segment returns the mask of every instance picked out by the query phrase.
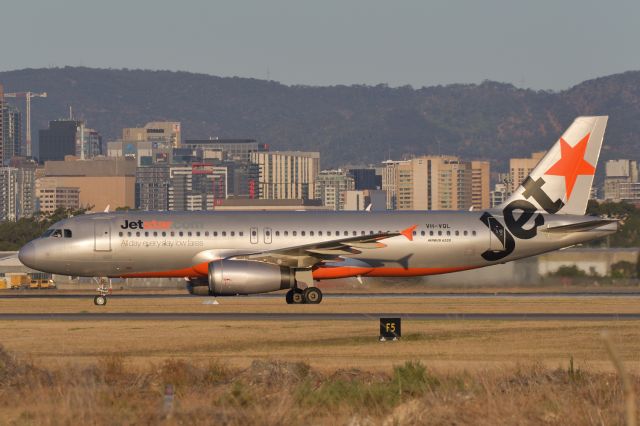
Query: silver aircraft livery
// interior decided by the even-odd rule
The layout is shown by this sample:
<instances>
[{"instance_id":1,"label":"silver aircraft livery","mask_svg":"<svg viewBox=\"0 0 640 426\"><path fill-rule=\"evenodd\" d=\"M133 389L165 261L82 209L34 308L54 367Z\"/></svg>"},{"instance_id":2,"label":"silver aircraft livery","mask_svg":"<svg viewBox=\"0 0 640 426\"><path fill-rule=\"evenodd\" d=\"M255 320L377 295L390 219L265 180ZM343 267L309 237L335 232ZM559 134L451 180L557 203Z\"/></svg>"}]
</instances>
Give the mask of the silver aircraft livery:
<instances>
[{"instance_id":1,"label":"silver aircraft livery","mask_svg":"<svg viewBox=\"0 0 640 426\"><path fill-rule=\"evenodd\" d=\"M485 211L293 212L142 212L132 211L81 215L57 222L39 238L26 244L18 253L22 263L36 270L57 274L106 278L185 277L193 293L212 295L241 295L286 290L286 303L321 303L322 294L316 283L322 280L351 277L403 277L450 273L507 262L578 244L614 233L618 227L617 221L585 215L586 209L608 117L578 117L511 196L501 205ZM98 305L106 304L107 286L101 284L94 302Z\"/></svg>"}]
</instances>

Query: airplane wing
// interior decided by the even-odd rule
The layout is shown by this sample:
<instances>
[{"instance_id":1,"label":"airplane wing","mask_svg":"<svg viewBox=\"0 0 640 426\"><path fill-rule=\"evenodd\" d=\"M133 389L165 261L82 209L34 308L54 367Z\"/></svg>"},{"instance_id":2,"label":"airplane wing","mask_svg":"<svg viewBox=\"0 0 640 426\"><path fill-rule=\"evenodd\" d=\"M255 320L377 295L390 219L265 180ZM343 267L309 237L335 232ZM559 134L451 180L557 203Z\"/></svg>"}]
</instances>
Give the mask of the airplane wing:
<instances>
[{"instance_id":1,"label":"airplane wing","mask_svg":"<svg viewBox=\"0 0 640 426\"><path fill-rule=\"evenodd\" d=\"M366 235L355 236L321 242L241 255L235 255L228 258L230 260L252 260L265 262L293 268L310 268L324 260L334 259L342 255L359 254L362 250L375 249L386 247L382 240L402 235L413 241L413 232L417 225L415 225L402 231L394 232L384 232Z\"/></svg>"}]
</instances>

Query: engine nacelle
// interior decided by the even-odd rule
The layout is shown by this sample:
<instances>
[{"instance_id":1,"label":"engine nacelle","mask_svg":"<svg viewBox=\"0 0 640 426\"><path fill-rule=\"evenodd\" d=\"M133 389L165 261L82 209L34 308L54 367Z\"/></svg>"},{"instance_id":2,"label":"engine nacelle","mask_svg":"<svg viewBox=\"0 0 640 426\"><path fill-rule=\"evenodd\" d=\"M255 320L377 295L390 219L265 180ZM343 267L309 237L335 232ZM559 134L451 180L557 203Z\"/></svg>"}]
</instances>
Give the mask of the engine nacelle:
<instances>
[{"instance_id":1,"label":"engine nacelle","mask_svg":"<svg viewBox=\"0 0 640 426\"><path fill-rule=\"evenodd\" d=\"M240 295L262 293L295 287L295 273L292 269L258 261L234 260L217 260L209 263L208 272L209 295Z\"/></svg>"}]
</instances>

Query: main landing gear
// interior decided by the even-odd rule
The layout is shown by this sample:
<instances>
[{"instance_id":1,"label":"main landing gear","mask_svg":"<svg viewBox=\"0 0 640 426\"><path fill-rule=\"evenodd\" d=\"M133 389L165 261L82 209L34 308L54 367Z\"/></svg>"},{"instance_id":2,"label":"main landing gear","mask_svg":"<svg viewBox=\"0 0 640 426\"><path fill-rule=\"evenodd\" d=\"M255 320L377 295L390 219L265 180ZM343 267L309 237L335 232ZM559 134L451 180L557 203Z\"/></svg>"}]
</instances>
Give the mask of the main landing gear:
<instances>
[{"instance_id":1,"label":"main landing gear","mask_svg":"<svg viewBox=\"0 0 640 426\"><path fill-rule=\"evenodd\" d=\"M94 296L94 304L97 306L103 306L107 304L107 295L112 294L112 283L110 279L104 278L100 278L97 290L100 295Z\"/></svg>"},{"instance_id":2,"label":"main landing gear","mask_svg":"<svg viewBox=\"0 0 640 426\"><path fill-rule=\"evenodd\" d=\"M308 287L303 290L296 287L290 290L286 294L286 304L319 304L322 300L323 297L320 289L316 287Z\"/></svg>"}]
</instances>

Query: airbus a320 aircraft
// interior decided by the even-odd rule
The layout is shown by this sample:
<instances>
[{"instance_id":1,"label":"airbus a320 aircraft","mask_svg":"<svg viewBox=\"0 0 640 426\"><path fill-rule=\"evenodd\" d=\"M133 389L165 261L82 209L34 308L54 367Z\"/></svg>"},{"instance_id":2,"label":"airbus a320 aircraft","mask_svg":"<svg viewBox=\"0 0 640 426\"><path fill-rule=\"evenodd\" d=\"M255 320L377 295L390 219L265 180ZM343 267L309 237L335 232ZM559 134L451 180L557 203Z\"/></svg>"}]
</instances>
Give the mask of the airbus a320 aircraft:
<instances>
[{"instance_id":1,"label":"airbus a320 aircraft","mask_svg":"<svg viewBox=\"0 0 640 426\"><path fill-rule=\"evenodd\" d=\"M578 244L614 233L618 229L617 221L584 216L608 117L578 117L522 184L501 206L485 211L288 212L125 212L81 215L58 222L37 239L24 246L18 254L22 263L36 270L63 275L102 277L186 277L195 293L214 295L253 294L287 289L286 303L321 303L322 294L315 281L349 277L402 277L449 273L502 263ZM94 301L97 306L106 304L107 286L102 284Z\"/></svg>"}]
</instances>

